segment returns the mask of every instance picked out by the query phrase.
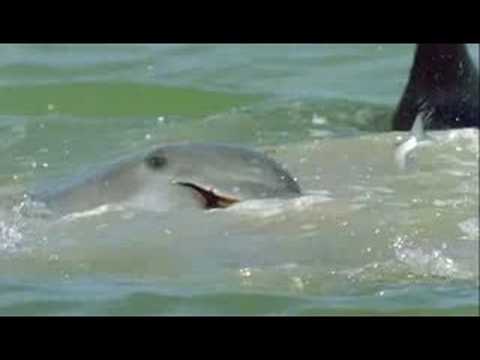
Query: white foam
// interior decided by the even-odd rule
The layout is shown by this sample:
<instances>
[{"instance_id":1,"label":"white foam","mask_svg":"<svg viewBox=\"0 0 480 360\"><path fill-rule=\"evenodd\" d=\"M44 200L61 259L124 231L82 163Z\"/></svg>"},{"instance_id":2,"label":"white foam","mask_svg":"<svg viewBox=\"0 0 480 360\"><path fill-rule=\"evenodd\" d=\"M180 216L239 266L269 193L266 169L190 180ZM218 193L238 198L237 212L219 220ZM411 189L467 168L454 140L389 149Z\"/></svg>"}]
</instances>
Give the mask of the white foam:
<instances>
[{"instance_id":1,"label":"white foam","mask_svg":"<svg viewBox=\"0 0 480 360\"><path fill-rule=\"evenodd\" d=\"M3 221L0 221L0 250L5 251L16 251L20 247L23 240L23 236L19 228L15 225L9 225Z\"/></svg>"},{"instance_id":2,"label":"white foam","mask_svg":"<svg viewBox=\"0 0 480 360\"><path fill-rule=\"evenodd\" d=\"M324 138L332 136L333 132L328 130L309 129L309 134L311 137L320 138Z\"/></svg>"},{"instance_id":3,"label":"white foam","mask_svg":"<svg viewBox=\"0 0 480 360\"><path fill-rule=\"evenodd\" d=\"M458 224L459 229L466 235L462 238L464 239L473 240L479 241L479 220L476 216L466 220Z\"/></svg>"},{"instance_id":4,"label":"white foam","mask_svg":"<svg viewBox=\"0 0 480 360\"><path fill-rule=\"evenodd\" d=\"M124 210L124 207L120 205L104 204L93 209L80 212L76 212L63 216L59 221L68 221L66 222L74 221L78 219L85 218L102 215L108 212L119 211Z\"/></svg>"},{"instance_id":5,"label":"white foam","mask_svg":"<svg viewBox=\"0 0 480 360\"><path fill-rule=\"evenodd\" d=\"M429 146L433 144L433 142L429 140L419 140L416 136L412 136L404 142L399 145L396 150L394 156L398 167L403 170L407 169L410 165L410 161L412 160L413 156L413 151L419 148Z\"/></svg>"},{"instance_id":6,"label":"white foam","mask_svg":"<svg viewBox=\"0 0 480 360\"><path fill-rule=\"evenodd\" d=\"M328 119L326 117L320 116L319 116L315 113L314 112L312 119L312 124L317 125L324 125L328 123Z\"/></svg>"},{"instance_id":7,"label":"white foam","mask_svg":"<svg viewBox=\"0 0 480 360\"><path fill-rule=\"evenodd\" d=\"M225 210L232 211L249 214L250 216L253 212L254 216L267 217L277 216L289 211L303 211L309 208L315 207L316 205L333 200L333 199L325 195L325 192L320 191L315 193L303 195L292 199L271 199L251 200L243 201Z\"/></svg>"},{"instance_id":8,"label":"white foam","mask_svg":"<svg viewBox=\"0 0 480 360\"><path fill-rule=\"evenodd\" d=\"M397 260L408 266L408 270L417 275L446 277L460 279L468 279L474 275L467 271L462 271L453 259L444 255L441 250L434 250L431 252L426 252L420 248L410 248L396 247L395 252Z\"/></svg>"}]
</instances>

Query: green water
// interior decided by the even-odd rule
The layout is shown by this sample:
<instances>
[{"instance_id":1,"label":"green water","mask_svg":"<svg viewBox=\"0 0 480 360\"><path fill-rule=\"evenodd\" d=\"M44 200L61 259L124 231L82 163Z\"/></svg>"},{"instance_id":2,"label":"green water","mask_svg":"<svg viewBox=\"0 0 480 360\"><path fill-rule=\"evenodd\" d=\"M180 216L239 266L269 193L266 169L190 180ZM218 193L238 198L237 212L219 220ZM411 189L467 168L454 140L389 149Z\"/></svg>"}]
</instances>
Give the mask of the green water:
<instances>
[{"instance_id":1,"label":"green water","mask_svg":"<svg viewBox=\"0 0 480 360\"><path fill-rule=\"evenodd\" d=\"M395 144L408 134L390 132L390 117L405 85L413 55L414 45L365 44L269 45L0 45L0 314L63 315L243 315L383 315L479 315L478 248L478 131L473 129L433 132L434 144L418 150L409 170L400 171L394 161ZM227 211L200 212L187 210L167 214L127 210L115 211L59 222L23 216L18 209L24 190L55 184L56 179L74 176L158 144L182 141L238 143L264 151L286 166L307 194L296 200L246 203ZM469 45L473 57L478 64L478 45Z\"/></svg>"}]
</instances>

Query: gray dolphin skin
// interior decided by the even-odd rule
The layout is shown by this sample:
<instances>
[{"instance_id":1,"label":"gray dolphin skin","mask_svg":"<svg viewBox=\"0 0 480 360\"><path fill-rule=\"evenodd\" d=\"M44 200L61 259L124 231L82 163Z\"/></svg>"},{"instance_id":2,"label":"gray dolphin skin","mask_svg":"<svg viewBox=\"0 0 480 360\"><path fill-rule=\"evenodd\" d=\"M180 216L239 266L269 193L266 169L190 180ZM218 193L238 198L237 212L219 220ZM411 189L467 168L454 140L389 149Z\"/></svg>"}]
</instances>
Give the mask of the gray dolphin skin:
<instances>
[{"instance_id":1,"label":"gray dolphin skin","mask_svg":"<svg viewBox=\"0 0 480 360\"><path fill-rule=\"evenodd\" d=\"M393 130L407 131L411 129L415 120L420 113L427 112L432 114L430 122L424 125L428 129L443 129L473 127L479 127L479 82L478 71L469 55L465 44L417 44L415 55L408 82L393 118Z\"/></svg>"},{"instance_id":2,"label":"gray dolphin skin","mask_svg":"<svg viewBox=\"0 0 480 360\"><path fill-rule=\"evenodd\" d=\"M190 144L186 143L161 146L145 154L115 163L106 169L68 182L49 191L39 192L30 196L34 201L44 203L49 209L63 213L79 212L103 205L120 203L155 210L168 210L173 207L224 208L244 199L283 198L297 196L301 193L300 187L287 171L274 161L263 154L243 147L219 144Z\"/></svg>"}]
</instances>

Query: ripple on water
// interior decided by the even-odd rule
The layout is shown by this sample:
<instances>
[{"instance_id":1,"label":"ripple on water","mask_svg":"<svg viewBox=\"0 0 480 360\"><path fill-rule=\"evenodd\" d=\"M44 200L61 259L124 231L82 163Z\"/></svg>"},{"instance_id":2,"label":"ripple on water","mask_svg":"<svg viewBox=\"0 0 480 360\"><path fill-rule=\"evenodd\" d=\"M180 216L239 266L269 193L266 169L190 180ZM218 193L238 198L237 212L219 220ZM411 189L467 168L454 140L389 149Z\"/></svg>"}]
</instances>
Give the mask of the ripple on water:
<instances>
[{"instance_id":1,"label":"ripple on water","mask_svg":"<svg viewBox=\"0 0 480 360\"><path fill-rule=\"evenodd\" d=\"M478 241L479 239L479 219L476 217L472 217L458 224L458 226L464 235L462 239L470 240L474 240Z\"/></svg>"},{"instance_id":2,"label":"ripple on water","mask_svg":"<svg viewBox=\"0 0 480 360\"><path fill-rule=\"evenodd\" d=\"M10 117L0 116L0 150L4 151L16 143L25 138L26 132L26 119L18 117Z\"/></svg>"}]
</instances>

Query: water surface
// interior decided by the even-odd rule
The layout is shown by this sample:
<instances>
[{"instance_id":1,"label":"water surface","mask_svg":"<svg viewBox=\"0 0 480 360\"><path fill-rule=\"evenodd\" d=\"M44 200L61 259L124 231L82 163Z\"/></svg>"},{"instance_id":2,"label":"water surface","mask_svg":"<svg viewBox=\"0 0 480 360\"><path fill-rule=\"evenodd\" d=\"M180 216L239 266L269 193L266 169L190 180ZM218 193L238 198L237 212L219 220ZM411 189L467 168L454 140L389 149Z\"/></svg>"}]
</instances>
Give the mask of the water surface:
<instances>
[{"instance_id":1,"label":"water surface","mask_svg":"<svg viewBox=\"0 0 480 360\"><path fill-rule=\"evenodd\" d=\"M161 314L166 315L344 315L389 314L478 315L478 232L478 129L430 132L434 143L415 151L407 169L401 171L394 160L396 145L408 134L390 131L390 117L405 85L413 55L414 45L357 44L284 45L0 45L0 314L113 315ZM26 216L22 193L37 186L53 186L58 178L80 175L125 155L137 153L153 145L182 141L209 141L242 144L263 151L286 166L305 191L304 197L288 200L249 201L225 210L202 211L190 210L162 213L114 207L56 221L40 216ZM471 54L478 64L478 45L470 45Z\"/></svg>"}]
</instances>

